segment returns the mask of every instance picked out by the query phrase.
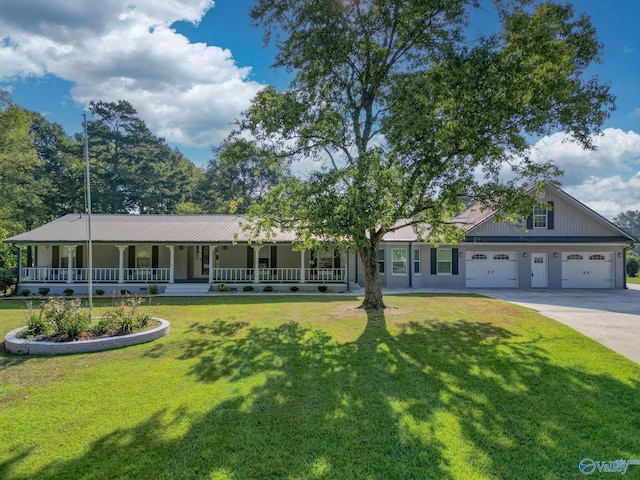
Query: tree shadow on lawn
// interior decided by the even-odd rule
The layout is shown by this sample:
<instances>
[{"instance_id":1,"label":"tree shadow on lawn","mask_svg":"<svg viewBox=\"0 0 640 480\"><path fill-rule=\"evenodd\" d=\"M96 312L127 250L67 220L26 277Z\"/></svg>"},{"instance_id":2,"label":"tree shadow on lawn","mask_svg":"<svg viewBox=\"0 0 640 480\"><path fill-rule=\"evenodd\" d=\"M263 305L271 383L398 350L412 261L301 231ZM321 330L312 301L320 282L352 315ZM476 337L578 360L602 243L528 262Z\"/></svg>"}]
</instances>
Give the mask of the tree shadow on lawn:
<instances>
[{"instance_id":1,"label":"tree shadow on lawn","mask_svg":"<svg viewBox=\"0 0 640 480\"><path fill-rule=\"evenodd\" d=\"M577 466L584 456L598 460L629 459L640 457L638 384L625 384L606 375L595 375L553 364L540 338L530 340L488 323L463 319L447 323L430 320L400 324L400 333L391 335L384 312L368 312L366 329L354 343L338 344L324 331L304 328L294 321L274 328L248 327L245 323L217 321L208 325L193 325L203 338L185 344L180 358L194 362L190 373L204 383L256 381L250 392L216 404L203 415L188 414L188 404L179 412L159 412L133 428L117 430L95 442L84 456L51 464L37 473L37 478L227 478L244 479L287 478L375 479L520 478L582 478ZM185 433L169 439L165 434L186 421L189 426Z\"/></svg>"}]
</instances>

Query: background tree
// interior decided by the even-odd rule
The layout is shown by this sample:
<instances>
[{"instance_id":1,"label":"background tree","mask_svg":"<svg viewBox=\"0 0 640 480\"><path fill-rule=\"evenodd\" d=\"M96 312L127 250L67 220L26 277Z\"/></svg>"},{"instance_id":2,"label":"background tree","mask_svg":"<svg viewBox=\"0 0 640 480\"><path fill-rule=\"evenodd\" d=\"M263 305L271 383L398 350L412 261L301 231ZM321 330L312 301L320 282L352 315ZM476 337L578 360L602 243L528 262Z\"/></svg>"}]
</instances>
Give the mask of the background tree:
<instances>
[{"instance_id":1,"label":"background tree","mask_svg":"<svg viewBox=\"0 0 640 480\"><path fill-rule=\"evenodd\" d=\"M32 126L34 118L32 113L14 104L5 92L0 92L0 191L2 191L2 202L0 202L0 239L21 232L40 224L46 215L46 208L42 200L42 194L48 187L47 179L42 175L44 165L35 147ZM1 244L0 249L0 266L15 266L15 253L9 245Z\"/></svg>"},{"instance_id":2,"label":"background tree","mask_svg":"<svg viewBox=\"0 0 640 480\"><path fill-rule=\"evenodd\" d=\"M88 131L90 144L90 155L93 161L92 172L92 191L94 211L98 213L171 213L178 204L191 200L195 183L200 175L200 171L177 150L171 149L162 138L154 136L129 102L122 101L114 102L90 102L89 107L94 120L88 121Z\"/></svg>"},{"instance_id":3,"label":"background tree","mask_svg":"<svg viewBox=\"0 0 640 480\"><path fill-rule=\"evenodd\" d=\"M423 239L439 242L459 240L463 233L452 224L468 198L511 215L528 213L536 199L526 194L525 185L540 187L560 174L552 163L534 163L528 141L538 136L561 130L585 148L594 148L591 138L613 107L613 96L595 79L583 77L588 64L598 60L600 47L588 17L575 17L572 7L538 2L495 2L502 30L494 35L468 38L468 10L477 6L476 0L359 0L337 1L258 0L251 11L252 20L266 29L265 43L274 38L278 51L274 67L283 67L295 75L287 92L279 92L270 87L260 92L240 121L236 139L249 132L260 148L289 161L324 158L329 167L303 179L293 178L270 191L260 205L251 210L256 232L269 232L275 227L296 230L302 247L312 246L319 237L356 250L361 258L366 284L363 308L384 308L377 259L378 244L385 234L408 225L414 226ZM500 175L506 167L509 177Z\"/></svg>"},{"instance_id":4,"label":"background tree","mask_svg":"<svg viewBox=\"0 0 640 480\"><path fill-rule=\"evenodd\" d=\"M260 203L267 192L290 177L291 173L289 168L282 158L260 150L254 142L243 139L225 141L222 146L214 150L215 157L210 160L198 185L197 203L203 212L212 213L229 213L242 214L247 213L251 206Z\"/></svg>"},{"instance_id":5,"label":"background tree","mask_svg":"<svg viewBox=\"0 0 640 480\"><path fill-rule=\"evenodd\" d=\"M40 114L33 112L33 121L31 126L35 148L42 162L43 175L47 180L48 188L39 193L46 211L46 216L43 220L48 221L66 214L85 211L85 175L84 142L81 138L76 140L68 136L60 124L50 122Z\"/></svg>"}]
</instances>

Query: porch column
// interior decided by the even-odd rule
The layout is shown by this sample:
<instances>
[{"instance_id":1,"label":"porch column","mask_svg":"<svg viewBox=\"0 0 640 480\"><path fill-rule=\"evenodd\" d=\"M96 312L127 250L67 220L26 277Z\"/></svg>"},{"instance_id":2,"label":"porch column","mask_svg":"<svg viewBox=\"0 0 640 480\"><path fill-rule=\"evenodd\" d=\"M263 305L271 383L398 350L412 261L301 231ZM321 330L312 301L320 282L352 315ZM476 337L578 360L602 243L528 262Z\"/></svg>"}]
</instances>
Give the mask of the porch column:
<instances>
[{"instance_id":1,"label":"porch column","mask_svg":"<svg viewBox=\"0 0 640 480\"><path fill-rule=\"evenodd\" d=\"M303 249L300 253L300 282L298 283L305 283L305 252Z\"/></svg>"},{"instance_id":2,"label":"porch column","mask_svg":"<svg viewBox=\"0 0 640 480\"><path fill-rule=\"evenodd\" d=\"M18 245L18 249L17 268L17 279L18 285L22 280L22 269L23 249L23 245Z\"/></svg>"},{"instance_id":3,"label":"porch column","mask_svg":"<svg viewBox=\"0 0 640 480\"><path fill-rule=\"evenodd\" d=\"M68 252L67 281L67 283L73 283L73 266L74 254L76 246L70 246L67 246Z\"/></svg>"},{"instance_id":4,"label":"porch column","mask_svg":"<svg viewBox=\"0 0 640 480\"><path fill-rule=\"evenodd\" d=\"M169 283L172 284L174 283L175 259L175 246L173 245L167 245L168 250L169 248L170 258L170 270Z\"/></svg>"},{"instance_id":5,"label":"porch column","mask_svg":"<svg viewBox=\"0 0 640 480\"><path fill-rule=\"evenodd\" d=\"M216 255L216 251L217 247L213 245L210 245L209 248L209 273L208 271L209 276L208 280L209 284L213 284L213 272L215 265Z\"/></svg>"},{"instance_id":6,"label":"porch column","mask_svg":"<svg viewBox=\"0 0 640 480\"><path fill-rule=\"evenodd\" d=\"M254 279L253 283L255 284L260 283L259 278L259 253L262 246L252 246L254 254Z\"/></svg>"},{"instance_id":7,"label":"porch column","mask_svg":"<svg viewBox=\"0 0 640 480\"><path fill-rule=\"evenodd\" d=\"M119 250L119 262L118 281L119 285L124 283L124 252L127 247L128 246L122 245L116 245Z\"/></svg>"}]
</instances>

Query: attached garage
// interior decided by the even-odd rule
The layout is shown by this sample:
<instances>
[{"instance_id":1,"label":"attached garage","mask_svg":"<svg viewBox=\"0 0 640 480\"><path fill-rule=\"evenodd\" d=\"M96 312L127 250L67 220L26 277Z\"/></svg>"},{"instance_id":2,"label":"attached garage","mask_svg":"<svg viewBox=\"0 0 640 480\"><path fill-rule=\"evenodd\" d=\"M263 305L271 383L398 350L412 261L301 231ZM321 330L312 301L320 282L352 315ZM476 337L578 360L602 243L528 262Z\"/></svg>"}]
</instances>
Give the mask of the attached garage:
<instances>
[{"instance_id":1,"label":"attached garage","mask_svg":"<svg viewBox=\"0 0 640 480\"><path fill-rule=\"evenodd\" d=\"M466 252L466 286L469 288L517 288L517 254L513 252Z\"/></svg>"},{"instance_id":2,"label":"attached garage","mask_svg":"<svg viewBox=\"0 0 640 480\"><path fill-rule=\"evenodd\" d=\"M562 288L614 288L614 281L613 252L586 253L582 252L563 252L562 257Z\"/></svg>"}]
</instances>

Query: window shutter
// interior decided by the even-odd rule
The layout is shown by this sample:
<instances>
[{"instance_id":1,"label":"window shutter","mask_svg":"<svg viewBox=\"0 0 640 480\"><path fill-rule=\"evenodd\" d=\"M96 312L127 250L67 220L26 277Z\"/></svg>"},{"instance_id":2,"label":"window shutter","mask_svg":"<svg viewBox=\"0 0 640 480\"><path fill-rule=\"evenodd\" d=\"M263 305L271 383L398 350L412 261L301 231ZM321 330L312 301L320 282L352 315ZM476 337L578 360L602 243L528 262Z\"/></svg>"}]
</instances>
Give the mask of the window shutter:
<instances>
[{"instance_id":1,"label":"window shutter","mask_svg":"<svg viewBox=\"0 0 640 480\"><path fill-rule=\"evenodd\" d=\"M552 201L547 201L548 205L549 205L547 213L547 229L552 230L554 229L554 202Z\"/></svg>"},{"instance_id":2,"label":"window shutter","mask_svg":"<svg viewBox=\"0 0 640 480\"><path fill-rule=\"evenodd\" d=\"M128 268L136 268L136 255L135 246L129 246L128 249Z\"/></svg>"},{"instance_id":3,"label":"window shutter","mask_svg":"<svg viewBox=\"0 0 640 480\"><path fill-rule=\"evenodd\" d=\"M270 248L271 268L277 268L277 246L271 246Z\"/></svg>"},{"instance_id":4,"label":"window shutter","mask_svg":"<svg viewBox=\"0 0 640 480\"><path fill-rule=\"evenodd\" d=\"M247 246L247 268L254 268L254 259L253 250L251 246Z\"/></svg>"},{"instance_id":5,"label":"window shutter","mask_svg":"<svg viewBox=\"0 0 640 480\"><path fill-rule=\"evenodd\" d=\"M334 251L334 256L333 267L334 269L338 269L341 268L341 259L340 252L338 251Z\"/></svg>"},{"instance_id":6,"label":"window shutter","mask_svg":"<svg viewBox=\"0 0 640 480\"><path fill-rule=\"evenodd\" d=\"M60 268L60 247L56 245L52 247L52 268Z\"/></svg>"},{"instance_id":7,"label":"window shutter","mask_svg":"<svg viewBox=\"0 0 640 480\"><path fill-rule=\"evenodd\" d=\"M454 275L458 275L459 273L459 249L457 248L453 248L452 251L452 274Z\"/></svg>"},{"instance_id":8,"label":"window shutter","mask_svg":"<svg viewBox=\"0 0 640 480\"><path fill-rule=\"evenodd\" d=\"M78 268L83 268L83 246L81 245L76 248L75 257L75 267Z\"/></svg>"},{"instance_id":9,"label":"window shutter","mask_svg":"<svg viewBox=\"0 0 640 480\"><path fill-rule=\"evenodd\" d=\"M153 246L152 247L152 268L158 268L159 262L159 248L157 245Z\"/></svg>"},{"instance_id":10,"label":"window shutter","mask_svg":"<svg viewBox=\"0 0 640 480\"><path fill-rule=\"evenodd\" d=\"M435 248L431 248L430 251L431 272L432 276L437 274L437 249Z\"/></svg>"},{"instance_id":11,"label":"window shutter","mask_svg":"<svg viewBox=\"0 0 640 480\"><path fill-rule=\"evenodd\" d=\"M527 218L526 223L526 229L529 230L533 229L533 215L529 215Z\"/></svg>"}]
</instances>

